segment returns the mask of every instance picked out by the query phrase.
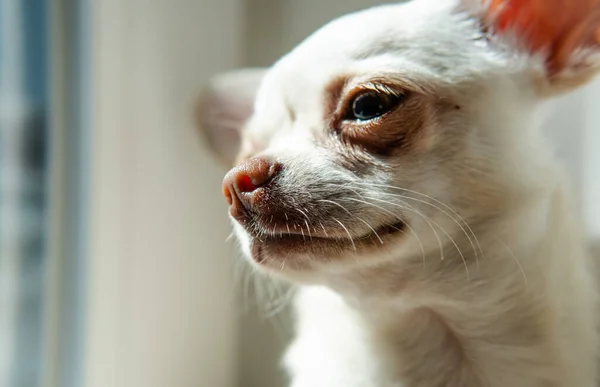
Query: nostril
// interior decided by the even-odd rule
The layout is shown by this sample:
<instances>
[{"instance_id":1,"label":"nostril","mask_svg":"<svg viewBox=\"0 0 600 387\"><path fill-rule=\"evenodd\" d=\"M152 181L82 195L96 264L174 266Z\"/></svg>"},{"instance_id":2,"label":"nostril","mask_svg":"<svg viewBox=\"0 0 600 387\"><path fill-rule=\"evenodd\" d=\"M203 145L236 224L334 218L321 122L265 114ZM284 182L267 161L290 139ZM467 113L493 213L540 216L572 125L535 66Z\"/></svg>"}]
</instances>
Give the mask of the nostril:
<instances>
[{"instance_id":1,"label":"nostril","mask_svg":"<svg viewBox=\"0 0 600 387\"><path fill-rule=\"evenodd\" d=\"M262 186L266 185L274 176L278 169L279 164L264 158L255 158L247 161L241 165L241 171L245 176L240 181L240 189L247 188L244 192L251 192Z\"/></svg>"},{"instance_id":2,"label":"nostril","mask_svg":"<svg viewBox=\"0 0 600 387\"><path fill-rule=\"evenodd\" d=\"M235 189L237 193L250 193L269 183L279 170L281 165L263 158L253 158L239 165L231 171L226 179Z\"/></svg>"},{"instance_id":3,"label":"nostril","mask_svg":"<svg viewBox=\"0 0 600 387\"><path fill-rule=\"evenodd\" d=\"M258 188L258 186L254 184L251 177L247 175L240 175L237 182L237 184L238 188L240 192L252 192Z\"/></svg>"},{"instance_id":4,"label":"nostril","mask_svg":"<svg viewBox=\"0 0 600 387\"><path fill-rule=\"evenodd\" d=\"M247 217L248 210L257 211L255 207L260 203L264 195L259 195L262 191L258 188L264 188L277 174L282 169L281 164L274 162L264 158L254 158L244 162L228 172L223 181L223 194L230 208L230 214L240 221Z\"/></svg>"}]
</instances>

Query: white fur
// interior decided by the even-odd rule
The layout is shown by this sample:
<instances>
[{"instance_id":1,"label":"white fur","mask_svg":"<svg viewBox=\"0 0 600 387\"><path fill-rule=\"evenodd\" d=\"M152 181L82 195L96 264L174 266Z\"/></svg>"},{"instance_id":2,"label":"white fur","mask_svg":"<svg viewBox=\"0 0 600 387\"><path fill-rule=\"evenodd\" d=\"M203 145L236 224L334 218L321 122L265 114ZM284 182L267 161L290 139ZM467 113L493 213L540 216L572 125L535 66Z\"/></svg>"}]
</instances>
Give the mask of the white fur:
<instances>
[{"instance_id":1,"label":"white fur","mask_svg":"<svg viewBox=\"0 0 600 387\"><path fill-rule=\"evenodd\" d=\"M339 178L351 183L372 185L368 192L375 198L386 198L379 186L401 181L407 187L418 192L434 192L439 212L415 200L414 206L422 215L406 213L414 233L380 251L368 254L348 253L346 261L318 263L296 255L288 258L309 260L309 271L282 270L281 274L300 284L296 302L297 337L284 358L294 387L594 387L598 376L597 287L596 268L577 217L571 207L568 184L544 140L540 112L545 96L566 91L570 85L578 84L576 69L565 69L568 80L562 83L560 75L551 82L545 78L543 58L514 48L508 40L482 40L478 20L456 11L458 0L416 0L410 3L376 8L341 18L325 26L268 70L257 93L254 113L244 128L242 153L274 157L286 165L296 191L313 181ZM324 90L334 77L352 73L356 82L365 76L402 77L421 86L427 92L460 101L461 115L441 115L450 121L438 122L432 129L431 142L458 156L397 166L393 173L375 173L364 179L337 167L330 152L313 145L323 127ZM248 234L240 227L235 227L245 253L250 255ZM460 225L448 212L455 210L473 223ZM424 252L422 266L411 259ZM445 247L444 260L440 259L440 244Z\"/></svg>"}]
</instances>

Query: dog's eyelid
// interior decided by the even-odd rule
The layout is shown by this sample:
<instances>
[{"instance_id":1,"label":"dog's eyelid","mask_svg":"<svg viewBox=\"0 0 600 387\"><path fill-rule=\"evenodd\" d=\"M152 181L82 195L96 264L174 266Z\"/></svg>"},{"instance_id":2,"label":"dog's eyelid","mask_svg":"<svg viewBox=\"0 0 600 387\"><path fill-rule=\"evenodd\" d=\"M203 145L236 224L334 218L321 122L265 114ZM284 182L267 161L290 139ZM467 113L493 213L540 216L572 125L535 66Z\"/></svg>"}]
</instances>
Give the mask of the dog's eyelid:
<instances>
[{"instance_id":1,"label":"dog's eyelid","mask_svg":"<svg viewBox=\"0 0 600 387\"><path fill-rule=\"evenodd\" d=\"M385 112L386 114L404 102L411 92L401 88L394 88L383 83L366 82L354 87L341 98L336 116L339 118L335 121L353 120L352 115L353 106L356 100L362 96L368 94L378 94L383 97L388 98L389 110Z\"/></svg>"},{"instance_id":2,"label":"dog's eyelid","mask_svg":"<svg viewBox=\"0 0 600 387\"><path fill-rule=\"evenodd\" d=\"M396 89L384 84L378 83L369 82L360 86L361 89L365 90L369 90L381 93L398 97L402 96L405 92L404 90L400 90Z\"/></svg>"},{"instance_id":3,"label":"dog's eyelid","mask_svg":"<svg viewBox=\"0 0 600 387\"><path fill-rule=\"evenodd\" d=\"M426 82L418 82L402 77L397 74L362 75L362 76L354 74L339 76L333 79L326 88L325 111L325 120L332 131L339 131L339 124L345 120L351 110L353 101L361 94L374 91L400 100L399 107L413 95L426 94L431 94Z\"/></svg>"},{"instance_id":4,"label":"dog's eyelid","mask_svg":"<svg viewBox=\"0 0 600 387\"><path fill-rule=\"evenodd\" d=\"M400 85L394 85L387 83L383 82L371 81L366 82L362 82L355 85L349 90L345 93L344 102L356 98L360 94L371 91L380 93L396 97L401 97L408 93L410 90Z\"/></svg>"}]
</instances>

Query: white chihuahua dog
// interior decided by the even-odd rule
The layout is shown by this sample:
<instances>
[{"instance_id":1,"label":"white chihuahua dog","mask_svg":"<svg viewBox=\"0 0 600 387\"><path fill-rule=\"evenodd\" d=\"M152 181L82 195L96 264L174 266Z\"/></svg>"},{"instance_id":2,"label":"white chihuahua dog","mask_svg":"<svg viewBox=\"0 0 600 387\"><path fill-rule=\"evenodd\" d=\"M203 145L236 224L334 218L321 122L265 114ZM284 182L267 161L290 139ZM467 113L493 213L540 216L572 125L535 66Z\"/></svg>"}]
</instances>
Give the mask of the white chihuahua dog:
<instances>
[{"instance_id":1,"label":"white chihuahua dog","mask_svg":"<svg viewBox=\"0 0 600 387\"><path fill-rule=\"evenodd\" d=\"M567 92L589 81L600 65L600 8L595 1L506 1L416 0L350 14L324 26L269 69L241 70L216 77L204 97L199 116L208 140L224 159L236 165L225 177L223 189L241 248L251 262L265 272L284 277L297 284L297 336L284 359L293 387L588 387L596 386L599 348L596 268L583 231L569 200L568 185L545 139L539 108L548 97Z\"/></svg>"}]
</instances>

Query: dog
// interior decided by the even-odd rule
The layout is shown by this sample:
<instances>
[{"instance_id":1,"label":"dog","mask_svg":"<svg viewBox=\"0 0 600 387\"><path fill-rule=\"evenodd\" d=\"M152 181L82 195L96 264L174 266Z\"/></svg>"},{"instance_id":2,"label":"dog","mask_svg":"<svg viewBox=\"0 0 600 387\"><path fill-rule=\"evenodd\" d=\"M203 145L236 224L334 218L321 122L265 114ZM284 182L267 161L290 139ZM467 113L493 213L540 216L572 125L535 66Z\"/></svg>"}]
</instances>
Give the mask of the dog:
<instances>
[{"instance_id":1,"label":"dog","mask_svg":"<svg viewBox=\"0 0 600 387\"><path fill-rule=\"evenodd\" d=\"M240 248L249 261L262 272L289 280L299 288L295 299L296 337L283 359L292 387L590 387L597 385L599 344L596 264L570 197L569 183L545 139L543 113L546 100L585 85L600 69L600 4L593 0L566 3L559 0L496 0L484 2L461 0L415 0L348 14L324 26L268 69L242 69L215 76L205 91L198 112L199 124L209 144L224 161L234 166L223 179L223 191Z\"/></svg>"}]
</instances>

